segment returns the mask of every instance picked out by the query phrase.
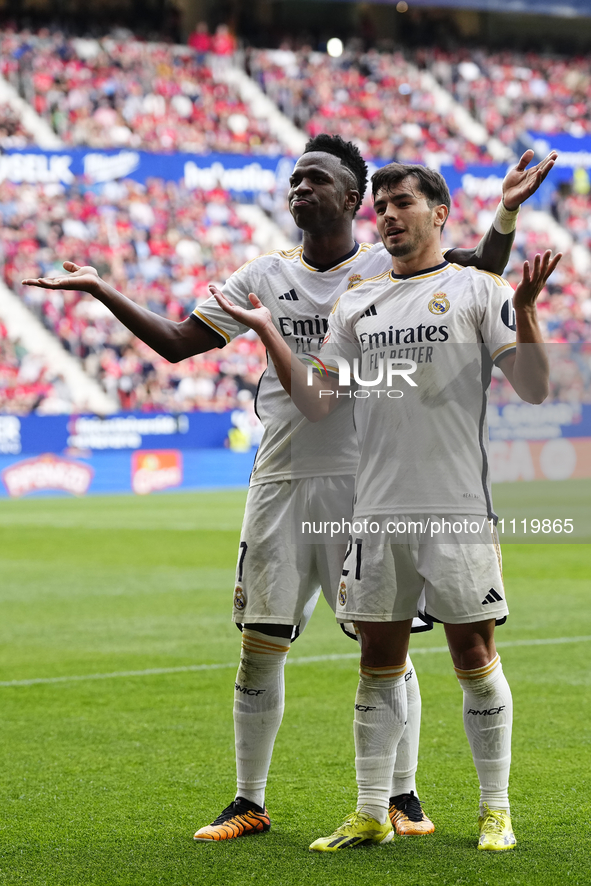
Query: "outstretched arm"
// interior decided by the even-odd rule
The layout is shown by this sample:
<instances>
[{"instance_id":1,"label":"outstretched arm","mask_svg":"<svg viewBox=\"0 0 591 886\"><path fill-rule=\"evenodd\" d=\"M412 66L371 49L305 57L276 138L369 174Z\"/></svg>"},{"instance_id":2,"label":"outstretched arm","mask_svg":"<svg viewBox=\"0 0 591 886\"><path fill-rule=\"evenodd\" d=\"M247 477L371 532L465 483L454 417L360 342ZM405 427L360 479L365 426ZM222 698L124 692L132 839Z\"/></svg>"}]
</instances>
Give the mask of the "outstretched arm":
<instances>
[{"instance_id":1,"label":"outstretched arm","mask_svg":"<svg viewBox=\"0 0 591 886\"><path fill-rule=\"evenodd\" d=\"M172 363L219 346L220 342L215 332L196 322L190 317L179 323L154 313L140 306L101 279L95 268L88 266L81 267L67 260L63 265L64 269L70 273L66 276L22 280L22 284L55 290L70 290L86 292L92 295L104 304L131 332Z\"/></svg>"},{"instance_id":2,"label":"outstretched arm","mask_svg":"<svg viewBox=\"0 0 591 886\"><path fill-rule=\"evenodd\" d=\"M515 291L513 301L516 317L517 348L515 352L506 356L500 364L500 368L519 396L528 403L538 404L543 402L548 394L549 365L538 320L536 304L538 296L562 257L560 253L553 257L549 250L542 256L536 254L532 270L528 261L524 262L522 278Z\"/></svg>"},{"instance_id":3,"label":"outstretched arm","mask_svg":"<svg viewBox=\"0 0 591 886\"><path fill-rule=\"evenodd\" d=\"M527 165L533 158L534 154L533 150L527 150L522 156L518 164L509 171L502 182L503 196L492 225L475 248L471 249L455 248L446 251L445 258L463 266L471 266L502 275L508 262L515 235L515 229L518 211L521 204L534 194L553 167L558 155L554 150L538 164L527 170Z\"/></svg>"},{"instance_id":4,"label":"outstretched arm","mask_svg":"<svg viewBox=\"0 0 591 886\"><path fill-rule=\"evenodd\" d=\"M308 385L308 371L306 366L295 357L275 326L271 314L254 293L249 294L249 299L253 307L248 311L230 301L219 288L211 283L209 290L224 311L240 323L247 326L256 332L264 345L276 369L278 378L283 387L303 415L311 421L315 422L325 417L336 407L338 400L334 397L320 396L321 389L326 392L332 382L321 381L316 377L311 378L312 384Z\"/></svg>"}]
</instances>

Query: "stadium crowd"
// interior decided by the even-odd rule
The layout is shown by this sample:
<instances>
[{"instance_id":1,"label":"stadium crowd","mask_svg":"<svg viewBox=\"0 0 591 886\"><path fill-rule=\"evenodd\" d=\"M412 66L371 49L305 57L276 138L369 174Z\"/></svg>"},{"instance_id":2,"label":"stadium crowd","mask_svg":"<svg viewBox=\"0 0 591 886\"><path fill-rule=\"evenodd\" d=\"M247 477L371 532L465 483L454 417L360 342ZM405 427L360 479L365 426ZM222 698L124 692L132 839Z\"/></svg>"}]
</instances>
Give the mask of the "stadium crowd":
<instances>
[{"instance_id":1,"label":"stadium crowd","mask_svg":"<svg viewBox=\"0 0 591 886\"><path fill-rule=\"evenodd\" d=\"M566 132L576 136L591 133L591 62L584 58L574 59L546 54L468 48L452 51L436 47L417 50L407 59L402 52L346 51L339 59L306 49L250 50L247 54L247 70L287 116L312 136L324 130L355 140L368 156L435 163L491 163L486 146L473 144L460 130L450 114L441 112L434 96L420 85L420 70L428 70L494 136L512 148L527 130L543 133ZM203 24L191 36L188 46L138 41L130 34L95 39L68 37L61 30L0 31L0 72L53 128L66 144L99 147L127 146L155 151L280 153L283 149L262 118L255 117L233 88L221 81L220 71L235 52L235 40L223 24L211 36ZM31 139L23 129L12 137ZM0 138L5 127L0 107Z\"/></svg>"},{"instance_id":2,"label":"stadium crowd","mask_svg":"<svg viewBox=\"0 0 591 886\"><path fill-rule=\"evenodd\" d=\"M105 390L118 400L122 409L185 411L192 409L233 409L256 391L257 381L266 365L265 352L256 337L246 335L225 348L172 366L131 335L101 304L86 294L40 290L20 286L21 278L59 274L64 257L97 267L101 275L140 304L177 321L188 315L199 300L208 297L207 282L223 282L236 268L260 252L252 242L252 229L238 217L235 205L226 191L195 192L154 178L145 188L130 180L89 187L78 181L67 189L60 185L16 185L6 182L0 183L0 228L4 279L73 355L80 358L86 371L101 382Z\"/></svg>"},{"instance_id":3,"label":"stadium crowd","mask_svg":"<svg viewBox=\"0 0 591 886\"><path fill-rule=\"evenodd\" d=\"M248 72L282 111L311 136L324 132L339 134L346 140L354 140L366 156L387 159L394 157L401 162L424 162L428 165L453 164L485 164L493 161L486 147L474 144L459 129L451 114L439 112L436 97L421 86L418 69L406 61L401 52L383 53L372 50L361 54L346 52L339 58L333 59L322 53L305 50L252 50L248 56Z\"/></svg>"},{"instance_id":4,"label":"stadium crowd","mask_svg":"<svg viewBox=\"0 0 591 886\"><path fill-rule=\"evenodd\" d=\"M141 42L132 35L97 39L69 38L59 30L32 32L0 31L0 72L53 128L66 145L84 145L96 148L129 147L157 152L236 152L281 153L284 149L270 133L266 121L253 115L234 89L221 80L222 68L234 49L233 39L221 25L213 38L206 34L206 51L190 46Z\"/></svg>"},{"instance_id":5,"label":"stadium crowd","mask_svg":"<svg viewBox=\"0 0 591 886\"><path fill-rule=\"evenodd\" d=\"M582 56L576 58L531 52L521 53L515 51L493 52L489 49L467 49L448 51L438 48L419 50L415 56L416 65L430 70L443 86L485 126L489 133L511 147L528 131L540 133L569 133L575 137L591 133L591 60Z\"/></svg>"},{"instance_id":6,"label":"stadium crowd","mask_svg":"<svg viewBox=\"0 0 591 886\"><path fill-rule=\"evenodd\" d=\"M591 182L586 171L579 169L575 175L574 186L564 185L557 189L552 210L558 222L570 232L575 241L591 252Z\"/></svg>"},{"instance_id":7,"label":"stadium crowd","mask_svg":"<svg viewBox=\"0 0 591 886\"><path fill-rule=\"evenodd\" d=\"M0 320L0 414L26 415L34 411L44 414L71 413L73 406L73 397L63 377L55 375L50 369L42 356L29 353L21 343L10 339L5 325Z\"/></svg>"}]
</instances>

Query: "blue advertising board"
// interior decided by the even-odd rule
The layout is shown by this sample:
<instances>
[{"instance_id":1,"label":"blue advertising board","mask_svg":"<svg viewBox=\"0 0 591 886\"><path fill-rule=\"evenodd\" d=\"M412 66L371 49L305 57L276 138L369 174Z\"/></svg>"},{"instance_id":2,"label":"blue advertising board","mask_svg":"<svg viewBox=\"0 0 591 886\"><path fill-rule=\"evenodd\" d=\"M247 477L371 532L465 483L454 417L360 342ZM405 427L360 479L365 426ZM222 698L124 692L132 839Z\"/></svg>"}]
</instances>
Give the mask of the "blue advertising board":
<instances>
[{"instance_id":1,"label":"blue advertising board","mask_svg":"<svg viewBox=\"0 0 591 886\"><path fill-rule=\"evenodd\" d=\"M462 169L449 165L443 165L440 170L448 185L453 196L454 192L461 189L470 197L484 199L491 197L501 197L502 191L502 181L511 165L469 166ZM566 181L571 181L575 172L576 165L571 165L572 154L568 155L570 161L566 164L560 152L557 162L538 189L528 200L528 205L536 209L547 209L551 203L553 195L558 185ZM542 145L536 145L544 155L556 147L549 142ZM588 167L591 169L591 160Z\"/></svg>"},{"instance_id":2,"label":"blue advertising board","mask_svg":"<svg viewBox=\"0 0 591 886\"><path fill-rule=\"evenodd\" d=\"M231 451L227 446L233 412L219 413L195 412L177 415L162 413L124 413L103 417L94 415L72 416L26 416L0 415L0 497L30 495L134 492L141 494L176 489L174 490L247 486L254 459L255 449L244 452Z\"/></svg>"},{"instance_id":3,"label":"blue advertising board","mask_svg":"<svg viewBox=\"0 0 591 886\"><path fill-rule=\"evenodd\" d=\"M82 452L96 452L150 449L198 450L224 448L229 431L232 426L232 412L192 412L180 414L154 413L123 413L101 417L94 415L24 416L0 415L0 454L16 454L31 455L49 452L62 453L71 451Z\"/></svg>"},{"instance_id":4,"label":"blue advertising board","mask_svg":"<svg viewBox=\"0 0 591 886\"><path fill-rule=\"evenodd\" d=\"M295 161L293 157L231 154L157 154L126 149L116 150L92 150L80 148L45 151L33 146L21 149L10 149L0 156L0 181L6 180L16 183L60 183L66 186L72 183L76 177L83 176L90 188L126 177L143 184L153 177L179 182L183 180L189 189L210 190L220 186L232 193L235 198L250 201L260 194L272 192L275 188L287 192L289 178ZM580 139L565 135L550 136L532 133L531 138L541 154L555 148L560 152L556 166L529 202L538 208L547 205L557 184L572 178L575 168L582 166L591 169L591 137ZM463 168L445 164L441 170L452 192L460 188L475 196L500 196L502 181L508 169L507 165L471 166ZM369 161L370 174L388 161Z\"/></svg>"},{"instance_id":5,"label":"blue advertising board","mask_svg":"<svg viewBox=\"0 0 591 886\"><path fill-rule=\"evenodd\" d=\"M582 168L591 170L591 135L576 136L565 133L544 133L530 132L529 136L538 154L546 154L551 150L556 150L559 155L556 162L556 170L565 169L570 171L575 168Z\"/></svg>"},{"instance_id":6,"label":"blue advertising board","mask_svg":"<svg viewBox=\"0 0 591 886\"><path fill-rule=\"evenodd\" d=\"M110 150L94 150L86 148L66 148L49 151L30 146L20 149L9 149L0 156L0 181L7 180L17 183L60 183L67 186L77 177L83 176L90 185L97 185L126 177L144 184L149 178L156 177L171 181L184 180L188 188L210 190L220 186L239 197L252 198L255 194L272 191L276 185L286 186L295 162L293 158L282 156L223 154L210 153L205 155L177 153L161 154L128 149Z\"/></svg>"},{"instance_id":7,"label":"blue advertising board","mask_svg":"<svg viewBox=\"0 0 591 886\"><path fill-rule=\"evenodd\" d=\"M28 458L0 455L0 498L12 497L130 493L142 494L203 489L238 488L247 486L254 459L254 451L244 453L221 449L184 450L145 450L140 453L127 451L77 454L59 456L49 453Z\"/></svg>"},{"instance_id":8,"label":"blue advertising board","mask_svg":"<svg viewBox=\"0 0 591 886\"><path fill-rule=\"evenodd\" d=\"M227 448L228 433L232 427L232 411L219 413L197 412L179 414L157 413L124 413L103 417L93 415L77 416L24 416L0 415L0 455L32 456L50 452L61 455L112 452L155 450L177 450L182 452L219 449ZM491 439L516 439L524 437L531 439L549 439L557 437L591 437L591 405L564 402L535 405L523 403L489 407L489 423Z\"/></svg>"}]
</instances>

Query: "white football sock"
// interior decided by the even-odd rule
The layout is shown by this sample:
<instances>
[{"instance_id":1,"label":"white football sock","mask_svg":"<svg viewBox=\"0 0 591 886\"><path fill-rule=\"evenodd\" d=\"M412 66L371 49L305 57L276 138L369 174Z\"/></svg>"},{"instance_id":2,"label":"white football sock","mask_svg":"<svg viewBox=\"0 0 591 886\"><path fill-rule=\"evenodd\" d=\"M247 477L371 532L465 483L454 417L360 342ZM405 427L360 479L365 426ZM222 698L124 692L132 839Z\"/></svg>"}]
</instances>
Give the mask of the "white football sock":
<instances>
[{"instance_id":1,"label":"white football sock","mask_svg":"<svg viewBox=\"0 0 591 886\"><path fill-rule=\"evenodd\" d=\"M406 664L397 667L377 668L360 667L360 676L355 705L354 732L356 755L356 769L358 789L357 809L367 813L383 824L387 820L391 784L397 746L404 729L406 719L407 703L404 675L406 668Z\"/></svg>"},{"instance_id":2,"label":"white football sock","mask_svg":"<svg viewBox=\"0 0 591 886\"><path fill-rule=\"evenodd\" d=\"M421 698L418 679L410 657L407 657L406 665L405 684L407 696L407 715L405 728L397 748L394 772L389 797L393 797L413 792L417 796L416 783L416 773L418 765L418 759L421 717Z\"/></svg>"},{"instance_id":3,"label":"white football sock","mask_svg":"<svg viewBox=\"0 0 591 886\"><path fill-rule=\"evenodd\" d=\"M271 636L249 629L243 629L241 657L235 684L234 717L237 781L237 790L236 794L264 808L265 789L275 740L282 719L284 707L284 666L290 646L288 639Z\"/></svg>"},{"instance_id":4,"label":"white football sock","mask_svg":"<svg viewBox=\"0 0 591 886\"><path fill-rule=\"evenodd\" d=\"M479 669L465 670L455 668L464 696L463 712L465 729L480 782L480 811L482 815L484 802L492 809L509 811L508 786L511 756L512 702L510 689L502 669L500 658L497 654L489 664Z\"/></svg>"}]
</instances>

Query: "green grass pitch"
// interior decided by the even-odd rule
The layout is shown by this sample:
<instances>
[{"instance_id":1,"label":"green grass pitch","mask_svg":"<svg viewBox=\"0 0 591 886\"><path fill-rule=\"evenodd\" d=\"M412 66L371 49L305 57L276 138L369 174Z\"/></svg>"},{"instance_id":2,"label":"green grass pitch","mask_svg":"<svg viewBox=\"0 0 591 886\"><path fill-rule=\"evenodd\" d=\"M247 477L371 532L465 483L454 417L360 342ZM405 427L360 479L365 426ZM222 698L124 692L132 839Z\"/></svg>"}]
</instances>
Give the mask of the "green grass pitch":
<instances>
[{"instance_id":1,"label":"green grass pitch","mask_svg":"<svg viewBox=\"0 0 591 886\"><path fill-rule=\"evenodd\" d=\"M512 615L497 636L515 702L514 755L511 790L517 850L499 855L476 852L477 782L461 721L461 696L439 628L412 641L423 697L423 726L418 786L437 831L432 837L399 839L385 847L361 848L328 856L308 853L311 840L331 831L355 805L351 720L356 677L355 645L337 630L327 606L322 602L305 634L294 645L286 675L288 705L274 754L267 799L274 826L268 834L215 845L194 845L192 831L215 817L234 795L234 771L231 709L240 635L228 619L244 492L0 501L0 884L94 886L278 884L316 886L460 886L590 886L591 742L590 605L591 546L587 545L505 545L504 568ZM562 502L589 503L589 483L553 486ZM500 509L522 508L524 483L499 491Z\"/></svg>"}]
</instances>

